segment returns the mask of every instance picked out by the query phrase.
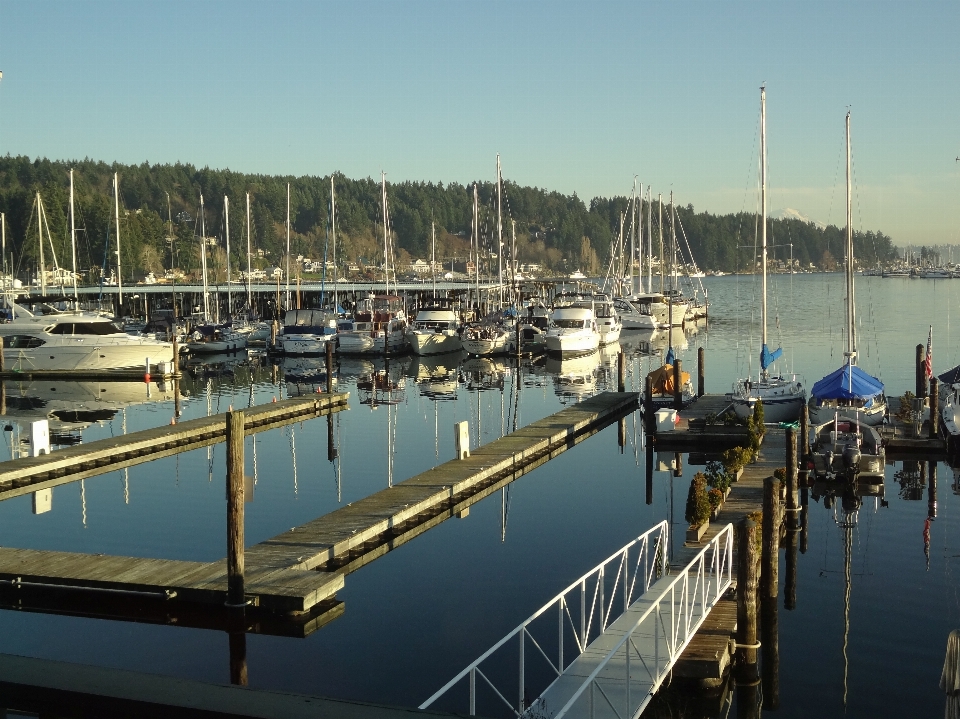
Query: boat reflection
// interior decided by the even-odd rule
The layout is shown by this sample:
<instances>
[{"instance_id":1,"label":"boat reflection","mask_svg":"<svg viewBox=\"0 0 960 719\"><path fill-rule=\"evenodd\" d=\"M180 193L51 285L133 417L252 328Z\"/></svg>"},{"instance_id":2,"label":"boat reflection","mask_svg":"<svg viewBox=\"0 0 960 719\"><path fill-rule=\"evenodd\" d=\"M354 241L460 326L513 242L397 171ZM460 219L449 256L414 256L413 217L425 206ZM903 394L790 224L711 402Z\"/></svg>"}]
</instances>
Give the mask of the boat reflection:
<instances>
[{"instance_id":1,"label":"boat reflection","mask_svg":"<svg viewBox=\"0 0 960 719\"><path fill-rule=\"evenodd\" d=\"M428 355L414 356L407 371L407 376L413 379L419 389L420 394L433 400L455 400L457 396L459 366L462 359L462 353L449 353L441 355Z\"/></svg>"},{"instance_id":2,"label":"boat reflection","mask_svg":"<svg viewBox=\"0 0 960 719\"><path fill-rule=\"evenodd\" d=\"M578 402L597 393L597 376L600 366L601 356L598 351L593 354L569 359L563 359L548 356L544 366L546 372L554 376L553 382L556 395L561 398L562 403Z\"/></svg>"},{"instance_id":3,"label":"boat reflection","mask_svg":"<svg viewBox=\"0 0 960 719\"><path fill-rule=\"evenodd\" d=\"M508 361L502 358L480 357L466 359L461 366L462 378L469 391L499 390L503 391L505 387L505 380L510 371Z\"/></svg>"},{"instance_id":4,"label":"boat reflection","mask_svg":"<svg viewBox=\"0 0 960 719\"><path fill-rule=\"evenodd\" d=\"M327 391L327 374L325 358L321 358L301 356L284 356L281 361L281 367L286 388L286 394L287 398L301 397ZM332 382L335 388L337 384L337 377L335 375Z\"/></svg>"},{"instance_id":5,"label":"boat reflection","mask_svg":"<svg viewBox=\"0 0 960 719\"><path fill-rule=\"evenodd\" d=\"M406 379L404 372L405 367L397 363L390 362L379 368L370 363L370 371L357 378L357 392L360 403L374 407L382 405L396 405L404 400Z\"/></svg>"}]
</instances>

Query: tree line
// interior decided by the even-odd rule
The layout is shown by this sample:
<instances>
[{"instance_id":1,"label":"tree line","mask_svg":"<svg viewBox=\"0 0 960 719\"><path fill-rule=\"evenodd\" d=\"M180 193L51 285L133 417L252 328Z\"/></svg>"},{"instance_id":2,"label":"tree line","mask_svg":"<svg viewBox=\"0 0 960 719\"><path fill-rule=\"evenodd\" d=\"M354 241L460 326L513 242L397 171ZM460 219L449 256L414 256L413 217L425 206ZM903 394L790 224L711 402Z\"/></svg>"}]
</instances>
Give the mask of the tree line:
<instances>
[{"instance_id":1,"label":"tree line","mask_svg":"<svg viewBox=\"0 0 960 719\"><path fill-rule=\"evenodd\" d=\"M321 259L372 267L383 263L384 226L380 178L353 179L342 176L273 176L197 167L185 163L127 165L90 160L56 161L8 155L0 158L0 209L6 220L6 261L23 280L35 275L39 253L38 192L43 205L45 264L52 267L51 245L60 267L71 267L69 173L73 169L78 268L92 279L116 269L116 228L113 177L118 174L122 278L127 282L174 267L196 276L200 265L200 235L216 239L208 245L208 267L214 281L225 275L227 229L230 237L230 266L234 273L247 267L247 196L250 204L250 242L255 267L284 264L287 244L287 188L289 183L290 255ZM496 182L465 183L387 182L387 225L399 265L415 258L429 260L435 231L437 260L468 259L473 231L475 191L482 256L494 256L501 241L506 255L515 244L518 262L536 263L551 271L604 272L620 239L621 214L633 208L628 197L594 198L587 204L580 197L504 181L498 206ZM757 217L745 213L718 215L696 211L690 204L676 207L676 224L671 228L671 214L665 206L661 229L667 241L675 233L701 268L727 271L754 271ZM833 226L823 228L795 219L769 220L768 235L772 256L784 261L791 257L801 265L834 270L842 260L844 230ZM891 238L876 230L854 234L855 253L860 266L874 266L897 258ZM659 207L653 202L653 238L659 255ZM331 243L331 178L335 195L335 245ZM645 236L648 205L640 203ZM625 232L629 232L631 218L625 214ZM229 198L229 223L223 204Z\"/></svg>"}]
</instances>

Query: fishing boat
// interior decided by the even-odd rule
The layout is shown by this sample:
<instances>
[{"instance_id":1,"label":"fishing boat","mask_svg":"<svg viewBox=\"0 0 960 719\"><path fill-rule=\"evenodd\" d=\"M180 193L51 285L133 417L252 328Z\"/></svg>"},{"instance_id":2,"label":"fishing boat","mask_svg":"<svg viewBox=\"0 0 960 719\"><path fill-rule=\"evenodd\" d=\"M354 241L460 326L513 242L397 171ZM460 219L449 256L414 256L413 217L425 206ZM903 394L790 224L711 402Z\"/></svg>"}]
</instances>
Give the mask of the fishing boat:
<instances>
[{"instance_id":1,"label":"fishing boat","mask_svg":"<svg viewBox=\"0 0 960 719\"><path fill-rule=\"evenodd\" d=\"M845 119L846 133L846 345L844 365L817 382L812 388L809 403L810 424L819 425L837 416L852 418L861 423L872 426L883 424L887 406L883 383L857 366L856 313L853 264L852 201L850 136L850 112Z\"/></svg>"},{"instance_id":2,"label":"fishing boat","mask_svg":"<svg viewBox=\"0 0 960 719\"><path fill-rule=\"evenodd\" d=\"M462 343L460 334L461 324L457 315L447 301L436 299L432 302L420 308L411 326L407 328L406 337L411 349L415 355L433 355L461 351Z\"/></svg>"},{"instance_id":3,"label":"fishing boat","mask_svg":"<svg viewBox=\"0 0 960 719\"><path fill-rule=\"evenodd\" d=\"M0 336L3 340L3 357L6 368L22 371L31 370L55 370L59 371L104 370L144 368L147 358L151 364L173 361L173 343L128 334L106 317L77 313L60 311L45 303L35 304L29 309L7 297L5 301L5 316L0 325Z\"/></svg>"},{"instance_id":4,"label":"fishing boat","mask_svg":"<svg viewBox=\"0 0 960 719\"><path fill-rule=\"evenodd\" d=\"M736 415L744 419L753 415L756 402L762 402L766 422L792 422L798 419L806 399L806 391L795 375L788 377L773 374L771 367L782 354L782 348L771 351L767 343L767 230L766 195L766 145L765 122L765 88L761 87L760 153L761 193L761 263L762 267L761 300L761 348L759 360L760 369L758 378L749 377L737 380L730 395Z\"/></svg>"},{"instance_id":5,"label":"fishing boat","mask_svg":"<svg viewBox=\"0 0 960 719\"><path fill-rule=\"evenodd\" d=\"M550 324L545 337L545 345L547 352L567 356L584 355L596 352L600 344L600 337L592 308L574 305L555 308L551 316Z\"/></svg>"}]
</instances>

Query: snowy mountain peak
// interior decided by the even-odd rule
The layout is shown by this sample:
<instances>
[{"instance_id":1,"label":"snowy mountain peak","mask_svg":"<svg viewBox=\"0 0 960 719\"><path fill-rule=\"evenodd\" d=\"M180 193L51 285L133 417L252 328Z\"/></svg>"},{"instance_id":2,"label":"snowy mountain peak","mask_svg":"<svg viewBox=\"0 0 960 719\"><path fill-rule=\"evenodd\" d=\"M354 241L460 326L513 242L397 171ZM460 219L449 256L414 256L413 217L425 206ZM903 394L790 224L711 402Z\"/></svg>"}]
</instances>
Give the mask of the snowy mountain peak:
<instances>
[{"instance_id":1,"label":"snowy mountain peak","mask_svg":"<svg viewBox=\"0 0 960 719\"><path fill-rule=\"evenodd\" d=\"M778 210L770 214L771 219L779 219L798 220L807 223L812 224L820 229L824 229L825 225L822 223L807 217L797 210L792 208L786 208L784 209Z\"/></svg>"}]
</instances>

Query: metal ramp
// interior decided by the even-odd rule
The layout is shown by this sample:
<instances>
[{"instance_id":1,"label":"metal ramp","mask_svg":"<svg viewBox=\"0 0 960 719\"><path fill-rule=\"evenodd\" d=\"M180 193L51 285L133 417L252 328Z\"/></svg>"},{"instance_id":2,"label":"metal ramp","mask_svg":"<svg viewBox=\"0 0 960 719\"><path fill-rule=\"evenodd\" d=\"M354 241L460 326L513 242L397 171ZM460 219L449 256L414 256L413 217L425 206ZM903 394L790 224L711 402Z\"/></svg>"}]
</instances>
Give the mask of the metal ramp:
<instances>
[{"instance_id":1,"label":"metal ramp","mask_svg":"<svg viewBox=\"0 0 960 719\"><path fill-rule=\"evenodd\" d=\"M640 715L715 604L729 588L732 578L733 527L727 524L684 568L668 574L665 560L668 535L667 522L662 522L617 552L567 588L459 674L421 706L449 709L484 715L559 719L563 717L607 717L623 719Z\"/></svg>"}]
</instances>

